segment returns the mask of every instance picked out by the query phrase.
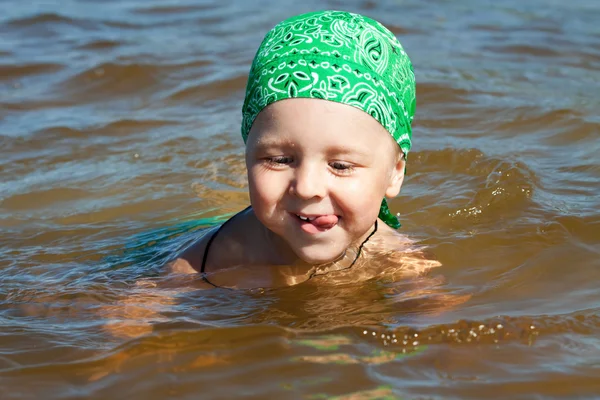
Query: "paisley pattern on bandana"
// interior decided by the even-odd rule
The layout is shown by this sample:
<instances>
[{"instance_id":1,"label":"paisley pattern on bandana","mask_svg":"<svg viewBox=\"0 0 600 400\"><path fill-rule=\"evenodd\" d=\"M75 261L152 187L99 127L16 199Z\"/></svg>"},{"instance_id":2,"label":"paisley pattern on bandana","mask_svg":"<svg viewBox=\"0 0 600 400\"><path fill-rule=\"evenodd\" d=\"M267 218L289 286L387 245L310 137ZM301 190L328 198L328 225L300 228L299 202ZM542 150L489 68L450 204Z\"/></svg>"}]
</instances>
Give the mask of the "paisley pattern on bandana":
<instances>
[{"instance_id":1,"label":"paisley pattern on bandana","mask_svg":"<svg viewBox=\"0 0 600 400\"><path fill-rule=\"evenodd\" d=\"M362 110L372 116L389 132L405 154L410 151L412 134L411 125L415 110L415 78L410 60L401 45L392 33L378 22L360 15L341 11L320 11L293 17L278 24L266 35L256 54L250 71L242 113L242 138L246 141L251 127L259 112L266 106L279 100L299 97L322 99L346 104ZM379 217L395 229L400 226L396 217L391 214L384 198Z\"/></svg>"}]
</instances>

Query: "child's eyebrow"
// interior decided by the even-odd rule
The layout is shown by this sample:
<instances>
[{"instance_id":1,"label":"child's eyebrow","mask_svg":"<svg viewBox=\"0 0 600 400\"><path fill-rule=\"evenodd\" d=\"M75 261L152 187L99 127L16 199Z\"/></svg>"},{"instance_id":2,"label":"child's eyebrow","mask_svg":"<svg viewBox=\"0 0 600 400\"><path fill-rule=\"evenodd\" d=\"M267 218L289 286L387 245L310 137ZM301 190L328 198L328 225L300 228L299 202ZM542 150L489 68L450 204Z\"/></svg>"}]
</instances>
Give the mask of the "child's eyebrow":
<instances>
[{"instance_id":1,"label":"child's eyebrow","mask_svg":"<svg viewBox=\"0 0 600 400\"><path fill-rule=\"evenodd\" d=\"M273 137L268 137L266 138L262 138L258 140L255 146L256 148L260 149L272 147L294 147L294 142L288 139L284 139Z\"/></svg>"},{"instance_id":2,"label":"child's eyebrow","mask_svg":"<svg viewBox=\"0 0 600 400\"><path fill-rule=\"evenodd\" d=\"M326 153L333 155L352 155L367 156L369 152L357 146L354 147L350 146L332 146L326 149Z\"/></svg>"},{"instance_id":3,"label":"child's eyebrow","mask_svg":"<svg viewBox=\"0 0 600 400\"><path fill-rule=\"evenodd\" d=\"M293 140L274 138L265 138L261 139L257 142L255 147L260 149L264 148L275 147L297 147ZM366 155L368 152L356 146L355 147L342 145L335 145L333 146L329 146L324 149L324 152L328 154L357 154Z\"/></svg>"},{"instance_id":4,"label":"child's eyebrow","mask_svg":"<svg viewBox=\"0 0 600 400\"><path fill-rule=\"evenodd\" d=\"M324 148L323 153L329 156L354 156L370 158L369 151L358 146L340 145L332 145ZM277 148L292 149L298 146L296 144L293 140L275 137L266 137L258 140L254 147L254 151L260 152L269 149Z\"/></svg>"}]
</instances>

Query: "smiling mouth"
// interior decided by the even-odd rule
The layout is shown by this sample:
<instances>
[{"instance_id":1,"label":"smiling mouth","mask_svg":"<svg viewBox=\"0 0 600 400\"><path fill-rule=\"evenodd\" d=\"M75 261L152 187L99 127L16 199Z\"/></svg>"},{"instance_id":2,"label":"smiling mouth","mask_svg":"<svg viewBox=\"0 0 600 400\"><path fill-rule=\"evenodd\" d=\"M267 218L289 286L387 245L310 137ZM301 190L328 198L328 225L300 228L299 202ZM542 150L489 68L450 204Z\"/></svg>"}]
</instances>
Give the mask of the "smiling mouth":
<instances>
[{"instance_id":1,"label":"smiling mouth","mask_svg":"<svg viewBox=\"0 0 600 400\"><path fill-rule=\"evenodd\" d=\"M325 215L309 216L297 214L292 214L297 217L303 230L309 233L314 233L326 231L334 227L338 222L340 218L336 215Z\"/></svg>"}]
</instances>

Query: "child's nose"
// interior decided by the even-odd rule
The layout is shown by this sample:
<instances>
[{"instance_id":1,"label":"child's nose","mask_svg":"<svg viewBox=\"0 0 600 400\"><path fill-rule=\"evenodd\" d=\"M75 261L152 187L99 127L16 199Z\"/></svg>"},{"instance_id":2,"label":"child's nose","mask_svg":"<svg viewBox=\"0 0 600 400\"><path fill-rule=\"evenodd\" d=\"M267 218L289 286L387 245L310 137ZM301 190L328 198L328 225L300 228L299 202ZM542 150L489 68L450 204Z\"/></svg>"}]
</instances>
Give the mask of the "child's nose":
<instances>
[{"instance_id":1,"label":"child's nose","mask_svg":"<svg viewBox=\"0 0 600 400\"><path fill-rule=\"evenodd\" d=\"M295 172L294 179L290 187L290 192L294 195L302 199L321 198L326 195L326 178L317 166L304 165L297 168Z\"/></svg>"}]
</instances>

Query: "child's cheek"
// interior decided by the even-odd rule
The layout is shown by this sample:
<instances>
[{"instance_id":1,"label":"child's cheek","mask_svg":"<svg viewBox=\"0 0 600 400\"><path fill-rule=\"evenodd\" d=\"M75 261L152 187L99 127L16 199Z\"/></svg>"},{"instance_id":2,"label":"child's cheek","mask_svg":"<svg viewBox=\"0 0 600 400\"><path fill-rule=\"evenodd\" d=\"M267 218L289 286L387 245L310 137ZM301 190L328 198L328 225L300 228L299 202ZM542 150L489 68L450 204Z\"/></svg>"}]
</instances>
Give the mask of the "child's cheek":
<instances>
[{"instance_id":1,"label":"child's cheek","mask_svg":"<svg viewBox=\"0 0 600 400\"><path fill-rule=\"evenodd\" d=\"M380 186L371 180L365 179L347 179L339 185L336 191L336 201L341 208L346 217L351 217L355 219L360 219L364 218L371 219L373 214L377 215L382 200L384 196L373 186Z\"/></svg>"},{"instance_id":2,"label":"child's cheek","mask_svg":"<svg viewBox=\"0 0 600 400\"><path fill-rule=\"evenodd\" d=\"M251 202L254 210L263 213L268 213L275 208L281 188L278 189L278 181L277 173L272 171L266 171L260 167L254 167L249 172L249 189Z\"/></svg>"}]
</instances>

